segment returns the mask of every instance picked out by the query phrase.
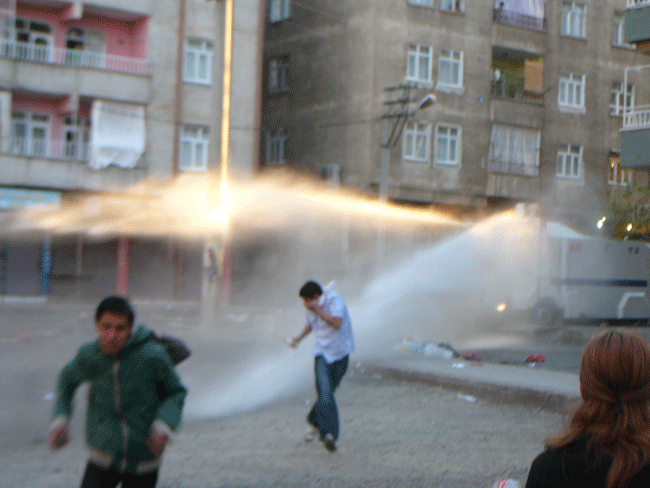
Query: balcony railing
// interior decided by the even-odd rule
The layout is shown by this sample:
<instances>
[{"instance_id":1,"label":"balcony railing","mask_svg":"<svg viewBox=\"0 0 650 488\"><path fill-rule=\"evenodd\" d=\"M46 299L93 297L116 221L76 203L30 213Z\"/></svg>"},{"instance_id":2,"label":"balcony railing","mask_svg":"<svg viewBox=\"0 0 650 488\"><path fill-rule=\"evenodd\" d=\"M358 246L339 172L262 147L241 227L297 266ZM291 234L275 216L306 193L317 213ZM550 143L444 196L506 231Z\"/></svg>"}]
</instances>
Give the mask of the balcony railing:
<instances>
[{"instance_id":1,"label":"balcony railing","mask_svg":"<svg viewBox=\"0 0 650 488\"><path fill-rule=\"evenodd\" d=\"M488 162L487 168L488 172L514 175L534 177L538 176L539 171L537 166L515 162L508 162L493 160Z\"/></svg>"},{"instance_id":2,"label":"balcony railing","mask_svg":"<svg viewBox=\"0 0 650 488\"><path fill-rule=\"evenodd\" d=\"M627 0L627 6L628 8L641 7L650 7L650 0Z\"/></svg>"},{"instance_id":3,"label":"balcony railing","mask_svg":"<svg viewBox=\"0 0 650 488\"><path fill-rule=\"evenodd\" d=\"M69 66L94 68L138 75L146 75L149 63L145 60L107 54L90 52L49 46L24 43L5 39L0 41L0 56L13 59Z\"/></svg>"},{"instance_id":4,"label":"balcony railing","mask_svg":"<svg viewBox=\"0 0 650 488\"><path fill-rule=\"evenodd\" d=\"M11 141L10 154L17 156L36 158L55 159L69 161L88 161L89 157L89 144L73 143L66 141L56 141L44 139L30 139L19 137L13 137Z\"/></svg>"},{"instance_id":5,"label":"balcony railing","mask_svg":"<svg viewBox=\"0 0 650 488\"><path fill-rule=\"evenodd\" d=\"M491 93L493 97L529 102L527 103L544 104L544 99L543 94L530 91L524 89L525 81L523 77L517 76L509 76L504 72L502 79L492 82Z\"/></svg>"},{"instance_id":6,"label":"balcony railing","mask_svg":"<svg viewBox=\"0 0 650 488\"><path fill-rule=\"evenodd\" d=\"M623 116L623 129L633 130L640 129L646 129L650 128L650 105L645 106L639 106L635 107L630 111L626 110Z\"/></svg>"},{"instance_id":7,"label":"balcony railing","mask_svg":"<svg viewBox=\"0 0 650 488\"><path fill-rule=\"evenodd\" d=\"M545 18L532 16L509 10L495 8L493 12L493 20L498 23L534 30L545 32L547 27L547 22Z\"/></svg>"}]
</instances>

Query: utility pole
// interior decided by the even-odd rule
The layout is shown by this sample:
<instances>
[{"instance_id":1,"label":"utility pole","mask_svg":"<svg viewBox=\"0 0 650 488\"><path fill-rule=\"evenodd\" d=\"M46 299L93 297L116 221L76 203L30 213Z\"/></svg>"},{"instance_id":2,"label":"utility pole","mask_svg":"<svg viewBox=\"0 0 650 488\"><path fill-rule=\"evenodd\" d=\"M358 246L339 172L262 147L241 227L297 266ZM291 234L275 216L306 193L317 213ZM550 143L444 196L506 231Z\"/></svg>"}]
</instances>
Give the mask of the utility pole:
<instances>
[{"instance_id":1,"label":"utility pole","mask_svg":"<svg viewBox=\"0 0 650 488\"><path fill-rule=\"evenodd\" d=\"M227 233L229 232L227 218L225 214L220 236L209 236L204 244L203 263L203 280L201 294L201 326L205 328L212 327L216 321L218 307L229 304L231 289L231 251ZM223 28L223 60L220 128L221 126L220 184L219 189L220 207L224 209L228 192L227 183L229 160L230 114L233 27L234 19L234 0L216 0L218 4L223 3L223 12L220 8L216 9L216 25Z\"/></svg>"},{"instance_id":2,"label":"utility pole","mask_svg":"<svg viewBox=\"0 0 650 488\"><path fill-rule=\"evenodd\" d=\"M410 103L416 101L411 98L411 91L417 88L416 83L405 83L399 85L385 88L387 99L383 104L386 108L382 116L383 122L383 130L379 189L379 197L382 202L388 200L388 187L389 177L390 155L391 148L395 146L399 140L408 119L413 114L409 112ZM393 100L393 94L398 91L401 91L401 97Z\"/></svg>"},{"instance_id":3,"label":"utility pole","mask_svg":"<svg viewBox=\"0 0 650 488\"><path fill-rule=\"evenodd\" d=\"M383 130L379 190L379 199L383 202L388 201L390 169L390 151L398 142L409 118L414 115L416 111L410 112L410 103L417 101L411 97L412 91L418 88L416 83L407 82L399 85L385 88L387 98L384 103L385 111L382 116L383 122ZM379 272L383 267L386 250L386 234L380 223L376 242L376 268ZM420 100L417 106L417 110L422 110L436 104L436 94L430 93ZM402 91L399 98L393 99L393 94Z\"/></svg>"}]
</instances>

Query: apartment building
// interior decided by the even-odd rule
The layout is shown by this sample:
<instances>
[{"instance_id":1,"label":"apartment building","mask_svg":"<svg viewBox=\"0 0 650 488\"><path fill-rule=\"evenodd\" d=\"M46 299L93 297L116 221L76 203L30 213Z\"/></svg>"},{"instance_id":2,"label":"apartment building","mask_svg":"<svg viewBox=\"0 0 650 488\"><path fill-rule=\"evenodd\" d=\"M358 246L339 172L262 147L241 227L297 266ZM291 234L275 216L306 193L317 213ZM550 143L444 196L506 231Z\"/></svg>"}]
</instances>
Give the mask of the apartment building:
<instances>
[{"instance_id":1,"label":"apartment building","mask_svg":"<svg viewBox=\"0 0 650 488\"><path fill-rule=\"evenodd\" d=\"M621 165L621 128L624 109L633 105L633 99L649 96L650 83L624 88L624 68L641 64L643 57L625 40L626 0L506 0L493 3L462 0L395 0L380 2L351 1L336 5L322 1L270 0L264 44L264 80L260 165L267 168L287 165L318 174L375 195L383 189L389 200L445 207L470 212L487 211L520 202L538 202L544 215L591 234L608 206L608 190L619 193L635 175ZM435 105L418 110L418 102L431 93L437 98Z\"/></svg>"},{"instance_id":2,"label":"apartment building","mask_svg":"<svg viewBox=\"0 0 650 488\"><path fill-rule=\"evenodd\" d=\"M623 127L621 132L622 150L622 166L633 169L650 169L650 95L642 98L637 97L634 104L624 113ZM627 0L627 9L625 17L625 41L636 46L637 51L650 56L650 0ZM632 87L635 81L646 85L650 84L650 58L646 58L637 66L628 68L626 75Z\"/></svg>"},{"instance_id":3,"label":"apartment building","mask_svg":"<svg viewBox=\"0 0 650 488\"><path fill-rule=\"evenodd\" d=\"M181 172L211 172L219 169L224 35L224 1L207 0L1 0L0 13L0 212L38 204L58 206L110 192L122 192L129 186L148 179L168 182ZM0 238L0 296L40 294L92 298L116 291L138 298L198 299L203 244L175 239L103 238L90 239L81 235L38 235L18 241ZM264 6L259 0L242 0L234 8L233 74L238 86L232 93L233 112L231 117L230 156L236 173L251 174L257 167L261 44Z\"/></svg>"}]
</instances>

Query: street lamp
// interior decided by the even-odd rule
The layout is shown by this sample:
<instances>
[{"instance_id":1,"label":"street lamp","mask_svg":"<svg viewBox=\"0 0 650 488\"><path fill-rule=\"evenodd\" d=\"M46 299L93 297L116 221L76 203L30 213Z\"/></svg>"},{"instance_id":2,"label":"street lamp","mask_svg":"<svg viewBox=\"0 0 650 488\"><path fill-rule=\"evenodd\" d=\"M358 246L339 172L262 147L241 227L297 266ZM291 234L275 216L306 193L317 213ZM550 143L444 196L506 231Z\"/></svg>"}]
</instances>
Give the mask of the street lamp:
<instances>
[{"instance_id":1,"label":"street lamp","mask_svg":"<svg viewBox=\"0 0 650 488\"><path fill-rule=\"evenodd\" d=\"M437 98L435 94L431 93L427 95L419 102L417 109L421 110L427 108L434 105L437 101Z\"/></svg>"},{"instance_id":2,"label":"street lamp","mask_svg":"<svg viewBox=\"0 0 650 488\"><path fill-rule=\"evenodd\" d=\"M384 103L387 107L387 112L382 116L383 120L383 131L379 189L379 200L386 201L388 197L388 187L390 154L390 149L396 145L407 122L409 117L413 115L409 110L410 103L416 101L410 97L410 91L417 88L417 84L407 83L396 86L385 88L388 98ZM417 105L417 110L422 110L432 106L436 103L438 97L433 93L428 93ZM398 90L402 90L402 97L395 100L391 100L391 94ZM401 105L400 111L395 112L391 109L396 105ZM391 128L391 119L395 120Z\"/></svg>"}]
</instances>

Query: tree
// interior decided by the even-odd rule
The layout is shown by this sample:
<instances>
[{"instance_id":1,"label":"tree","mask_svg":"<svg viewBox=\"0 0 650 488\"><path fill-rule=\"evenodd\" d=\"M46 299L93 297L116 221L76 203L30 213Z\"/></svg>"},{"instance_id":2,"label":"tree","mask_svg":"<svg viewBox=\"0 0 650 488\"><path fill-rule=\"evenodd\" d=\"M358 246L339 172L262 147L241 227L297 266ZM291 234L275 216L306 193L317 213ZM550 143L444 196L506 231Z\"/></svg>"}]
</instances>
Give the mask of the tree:
<instances>
[{"instance_id":1,"label":"tree","mask_svg":"<svg viewBox=\"0 0 650 488\"><path fill-rule=\"evenodd\" d=\"M650 186L635 183L627 186L623 192L615 196L610 188L607 193L610 198L612 212L617 219L616 229L615 233L617 238L621 239L626 237L631 238L640 238L646 240L650 240Z\"/></svg>"}]
</instances>

